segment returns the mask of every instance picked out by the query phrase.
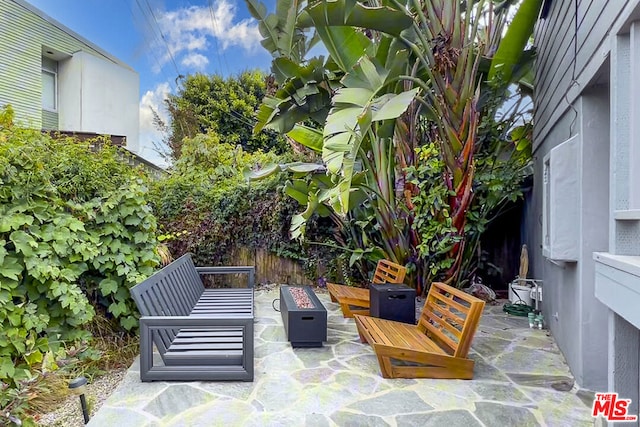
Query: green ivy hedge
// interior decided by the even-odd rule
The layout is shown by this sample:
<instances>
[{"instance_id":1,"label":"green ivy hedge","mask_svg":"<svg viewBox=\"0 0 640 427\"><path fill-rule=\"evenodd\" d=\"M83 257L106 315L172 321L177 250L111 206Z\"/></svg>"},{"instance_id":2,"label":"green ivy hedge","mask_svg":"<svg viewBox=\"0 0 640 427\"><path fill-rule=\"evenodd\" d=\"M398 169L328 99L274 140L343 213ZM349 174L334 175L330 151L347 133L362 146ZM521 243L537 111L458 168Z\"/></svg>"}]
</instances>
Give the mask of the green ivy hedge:
<instances>
[{"instance_id":1,"label":"green ivy hedge","mask_svg":"<svg viewBox=\"0 0 640 427\"><path fill-rule=\"evenodd\" d=\"M292 154L279 156L271 152L246 152L240 147L222 142L216 133L210 132L183 141L181 158L174 164L172 175L153 184L152 199L164 239L174 257L187 252L193 253L196 263L203 265L217 265L234 263L230 256L236 248L243 247L266 249L278 255L298 261L304 266L309 279L315 280L318 262L333 260L338 256L337 250L322 246L290 240L289 231L291 218L299 209L297 202L284 194L282 190L287 176L282 174L258 181L246 182L241 171L246 167L250 168L275 162L284 163L296 160ZM319 242L332 241L333 225L328 219L317 219L311 224L308 240ZM329 278L335 278L335 266L329 263Z\"/></svg>"},{"instance_id":2,"label":"green ivy hedge","mask_svg":"<svg viewBox=\"0 0 640 427\"><path fill-rule=\"evenodd\" d=\"M119 160L116 148L106 145L98 152L91 152L88 143L81 143L69 138L55 139L34 130L21 129L13 124L13 114L10 107L0 111L0 322L0 380L9 385L30 377L31 368L42 362L47 353L56 351L63 342L88 338L88 333L81 327L93 318L96 309L104 310L118 320L124 329L133 329L137 323L136 311L128 289L152 273L159 262L156 249L156 220L147 202L146 179L142 171L132 169Z\"/></svg>"}]
</instances>

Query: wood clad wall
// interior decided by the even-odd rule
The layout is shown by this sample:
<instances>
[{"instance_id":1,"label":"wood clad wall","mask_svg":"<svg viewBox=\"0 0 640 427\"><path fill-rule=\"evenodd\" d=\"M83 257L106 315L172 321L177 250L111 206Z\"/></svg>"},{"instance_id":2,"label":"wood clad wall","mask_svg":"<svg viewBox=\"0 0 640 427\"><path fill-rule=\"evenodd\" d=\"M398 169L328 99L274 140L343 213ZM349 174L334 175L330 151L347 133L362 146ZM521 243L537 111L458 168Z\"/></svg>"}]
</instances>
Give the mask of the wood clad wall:
<instances>
[{"instance_id":1,"label":"wood clad wall","mask_svg":"<svg viewBox=\"0 0 640 427\"><path fill-rule=\"evenodd\" d=\"M573 102L574 96L566 97L574 77L579 80L580 75L591 60L603 62L605 57L593 57L602 44L607 42L612 26L628 4L637 2L637 0L578 0L577 14L575 0L553 0L551 4L549 14L544 20L539 21L535 33L535 44L538 50L536 65L534 124L534 149L538 147L556 123L569 108L569 102ZM574 48L574 40L576 17L578 23L577 42ZM582 88L573 89L583 89L586 82L581 82ZM573 74L574 64L575 55L575 77ZM577 56L573 51L577 47Z\"/></svg>"}]
</instances>

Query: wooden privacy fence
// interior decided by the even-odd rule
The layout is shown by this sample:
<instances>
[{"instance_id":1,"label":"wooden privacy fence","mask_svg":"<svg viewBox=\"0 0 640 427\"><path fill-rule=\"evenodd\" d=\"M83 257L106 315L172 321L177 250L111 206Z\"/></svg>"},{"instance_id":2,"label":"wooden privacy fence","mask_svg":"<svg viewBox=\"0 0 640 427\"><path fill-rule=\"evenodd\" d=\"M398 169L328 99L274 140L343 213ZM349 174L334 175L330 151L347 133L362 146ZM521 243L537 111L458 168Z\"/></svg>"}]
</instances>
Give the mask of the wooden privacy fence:
<instances>
[{"instance_id":1,"label":"wooden privacy fence","mask_svg":"<svg viewBox=\"0 0 640 427\"><path fill-rule=\"evenodd\" d=\"M265 249L255 249L242 247L232 250L229 259L231 264L236 265L240 265L255 266L256 283L271 283L295 285L311 285L316 284L305 276L304 266L295 260L281 257ZM233 287L244 287L242 275L231 275L225 278L225 285ZM218 278L208 278L207 282L204 286L215 286L221 284ZM322 276L326 269L320 264L313 276L316 278ZM215 280L212 284L211 279Z\"/></svg>"}]
</instances>

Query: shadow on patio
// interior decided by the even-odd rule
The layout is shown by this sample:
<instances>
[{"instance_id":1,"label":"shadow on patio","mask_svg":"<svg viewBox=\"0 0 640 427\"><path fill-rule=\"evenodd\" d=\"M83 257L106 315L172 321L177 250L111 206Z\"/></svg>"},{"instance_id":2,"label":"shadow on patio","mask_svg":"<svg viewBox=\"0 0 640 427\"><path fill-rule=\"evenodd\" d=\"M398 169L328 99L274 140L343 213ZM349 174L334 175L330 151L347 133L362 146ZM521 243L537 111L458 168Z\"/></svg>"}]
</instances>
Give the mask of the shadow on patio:
<instances>
[{"instance_id":1,"label":"shadow on patio","mask_svg":"<svg viewBox=\"0 0 640 427\"><path fill-rule=\"evenodd\" d=\"M593 394L577 389L564 359L547 330L529 330L527 318L508 317L501 310L501 306L487 306L475 337L470 355L476 362L474 380L390 379L381 378L377 359L368 345L360 343L353 319L344 319L337 304L331 303L327 294L318 295L328 311L328 341L322 348L292 349L286 338L280 314L272 308L272 300L279 298L277 289L256 291L255 379L253 383L238 382L140 383L137 361L130 368L123 381L90 422L90 426L375 426L555 426L593 426L590 410Z\"/></svg>"}]
</instances>

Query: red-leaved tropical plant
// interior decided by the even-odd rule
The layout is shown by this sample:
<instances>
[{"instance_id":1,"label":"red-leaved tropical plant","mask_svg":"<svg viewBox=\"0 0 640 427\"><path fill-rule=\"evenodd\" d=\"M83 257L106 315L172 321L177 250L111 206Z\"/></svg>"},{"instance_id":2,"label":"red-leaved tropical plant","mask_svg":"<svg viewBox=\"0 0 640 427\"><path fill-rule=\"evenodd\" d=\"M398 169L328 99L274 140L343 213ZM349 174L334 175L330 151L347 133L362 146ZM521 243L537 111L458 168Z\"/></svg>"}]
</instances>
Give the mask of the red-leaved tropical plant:
<instances>
[{"instance_id":1,"label":"red-leaved tropical plant","mask_svg":"<svg viewBox=\"0 0 640 427\"><path fill-rule=\"evenodd\" d=\"M287 184L287 191L307 208L292 223L293 236L301 236L306 222L314 212L332 216L343 230L348 230L353 262L362 256L383 257L412 266L410 276L421 291L430 274L419 252L420 234L412 224L412 199L417 189L406 178L406 171L417 163L416 148L427 143L437 143L444 166L442 178L449 192L447 204L439 208L438 217L451 223L454 230L448 255L453 261L443 278L456 280L464 251L466 216L473 198L474 162L479 121L483 112L480 97L490 92L500 97L508 84L520 75L516 70L542 0L523 0L514 19L519 26L502 37L513 0L506 0L498 5L489 0L374 0L364 1L342 0L277 1L275 15L268 15L263 5L256 0L246 0L252 15L259 20L264 45L274 56L272 69L278 89L265 99L258 115L256 130L271 128L322 154L323 165L274 165L250 176L265 176L279 168L290 169L293 173L316 172L311 179L294 180ZM328 58L308 58L298 47L311 45L319 40L329 54ZM292 35L298 36L297 50L290 50Z\"/></svg>"}]
</instances>

